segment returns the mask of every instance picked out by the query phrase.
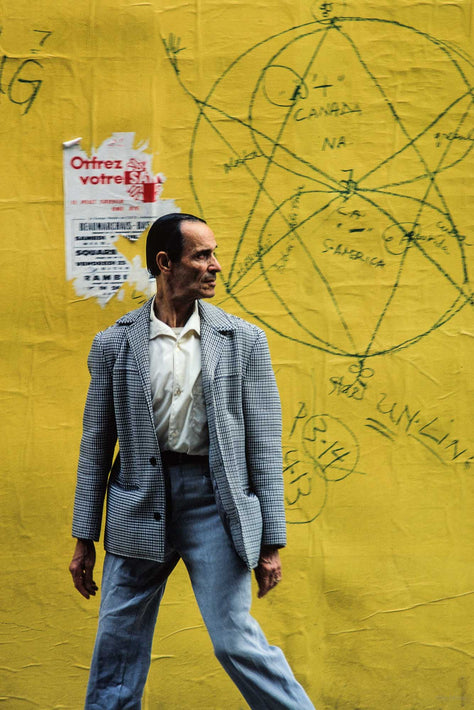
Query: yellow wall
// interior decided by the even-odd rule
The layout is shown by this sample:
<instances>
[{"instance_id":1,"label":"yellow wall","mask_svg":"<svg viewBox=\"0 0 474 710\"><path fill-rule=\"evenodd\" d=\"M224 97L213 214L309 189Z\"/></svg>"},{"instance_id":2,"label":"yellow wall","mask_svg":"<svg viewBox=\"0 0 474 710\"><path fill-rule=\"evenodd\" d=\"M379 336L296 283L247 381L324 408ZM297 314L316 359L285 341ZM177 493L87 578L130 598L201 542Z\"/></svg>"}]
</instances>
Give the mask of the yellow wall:
<instances>
[{"instance_id":1,"label":"yellow wall","mask_svg":"<svg viewBox=\"0 0 474 710\"><path fill-rule=\"evenodd\" d=\"M253 608L271 640L280 645L319 710L438 710L472 707L473 530L472 343L473 190L472 13L472 0L420 2L249 2L96 0L59 3L46 0L2 0L0 46L2 285L1 355L2 359L2 648L0 699L4 708L78 709L82 706L99 600L84 601L74 590L66 570L72 550L70 523L83 402L88 381L86 358L93 335L144 298L129 283L105 306L77 295L73 281L66 281L61 143L79 136L87 154L115 132L134 132L137 144L148 139L155 172L167 176L163 195L183 211L202 212L216 232L224 271L215 303L266 327L283 402L289 544L283 555L285 578L279 589ZM182 568L171 578L161 612L144 708L242 709L245 704L217 664ZM144 238L124 247L127 258L144 254Z\"/></svg>"}]
</instances>

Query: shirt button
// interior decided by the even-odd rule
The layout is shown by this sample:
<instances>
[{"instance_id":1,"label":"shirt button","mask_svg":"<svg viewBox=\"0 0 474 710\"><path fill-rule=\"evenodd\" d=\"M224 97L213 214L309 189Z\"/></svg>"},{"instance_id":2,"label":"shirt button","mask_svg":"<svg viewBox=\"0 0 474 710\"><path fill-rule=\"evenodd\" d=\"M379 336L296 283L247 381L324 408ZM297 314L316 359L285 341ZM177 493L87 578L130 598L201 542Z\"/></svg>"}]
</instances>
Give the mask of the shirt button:
<instances>
[{"instance_id":1,"label":"shirt button","mask_svg":"<svg viewBox=\"0 0 474 710\"><path fill-rule=\"evenodd\" d=\"M157 462L157 460L153 455L149 460L149 461L152 466L156 466Z\"/></svg>"},{"instance_id":2,"label":"shirt button","mask_svg":"<svg viewBox=\"0 0 474 710\"><path fill-rule=\"evenodd\" d=\"M155 512L154 515L154 519L157 521L161 520L161 513L159 512Z\"/></svg>"}]
</instances>

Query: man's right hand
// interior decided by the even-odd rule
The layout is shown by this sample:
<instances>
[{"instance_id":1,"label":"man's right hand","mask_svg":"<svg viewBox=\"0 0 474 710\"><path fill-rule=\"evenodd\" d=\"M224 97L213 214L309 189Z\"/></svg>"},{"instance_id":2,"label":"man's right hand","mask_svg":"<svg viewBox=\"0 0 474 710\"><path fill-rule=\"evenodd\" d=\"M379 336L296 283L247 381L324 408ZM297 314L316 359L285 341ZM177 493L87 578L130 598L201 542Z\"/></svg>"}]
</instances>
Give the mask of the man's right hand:
<instances>
[{"instance_id":1,"label":"man's right hand","mask_svg":"<svg viewBox=\"0 0 474 710\"><path fill-rule=\"evenodd\" d=\"M93 540L78 539L76 545L72 560L69 567L76 589L87 599L95 595L98 588L92 577L96 557L95 546Z\"/></svg>"}]
</instances>

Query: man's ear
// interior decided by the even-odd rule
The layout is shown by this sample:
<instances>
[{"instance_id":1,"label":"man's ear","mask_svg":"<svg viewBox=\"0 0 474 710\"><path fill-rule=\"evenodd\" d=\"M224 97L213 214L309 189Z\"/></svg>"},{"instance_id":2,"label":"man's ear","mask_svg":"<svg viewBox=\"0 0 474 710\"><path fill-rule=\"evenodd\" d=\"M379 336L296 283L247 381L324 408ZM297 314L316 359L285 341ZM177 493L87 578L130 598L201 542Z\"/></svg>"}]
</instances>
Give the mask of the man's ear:
<instances>
[{"instance_id":1,"label":"man's ear","mask_svg":"<svg viewBox=\"0 0 474 710\"><path fill-rule=\"evenodd\" d=\"M171 262L167 253L163 251L159 251L156 256L156 263L158 268L160 272L169 272L171 267Z\"/></svg>"}]
</instances>

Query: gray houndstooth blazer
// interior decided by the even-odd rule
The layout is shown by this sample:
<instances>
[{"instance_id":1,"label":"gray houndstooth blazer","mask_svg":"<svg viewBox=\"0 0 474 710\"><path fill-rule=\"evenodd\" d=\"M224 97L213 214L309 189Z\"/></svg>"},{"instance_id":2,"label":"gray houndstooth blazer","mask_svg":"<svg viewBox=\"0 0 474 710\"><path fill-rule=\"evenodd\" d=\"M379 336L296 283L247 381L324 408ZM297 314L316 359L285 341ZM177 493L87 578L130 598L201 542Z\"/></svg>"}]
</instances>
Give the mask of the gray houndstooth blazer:
<instances>
[{"instance_id":1,"label":"gray houndstooth blazer","mask_svg":"<svg viewBox=\"0 0 474 710\"><path fill-rule=\"evenodd\" d=\"M160 452L154 425L149 370L149 303L125 315L113 325L95 337L88 359L91 380L84 413L73 522L73 536L98 541L100 534L103 505L107 491L107 504L104 545L107 551L120 555L163 561L165 549L166 499ZM201 321L202 381L208 419L210 444L209 457L211 474L219 507L230 532L237 552L250 569L256 566L262 544L284 546L286 542L281 449L281 414L279 398L265 335L262 330L203 301L198 301ZM120 452L112 464L117 438Z\"/></svg>"}]
</instances>

